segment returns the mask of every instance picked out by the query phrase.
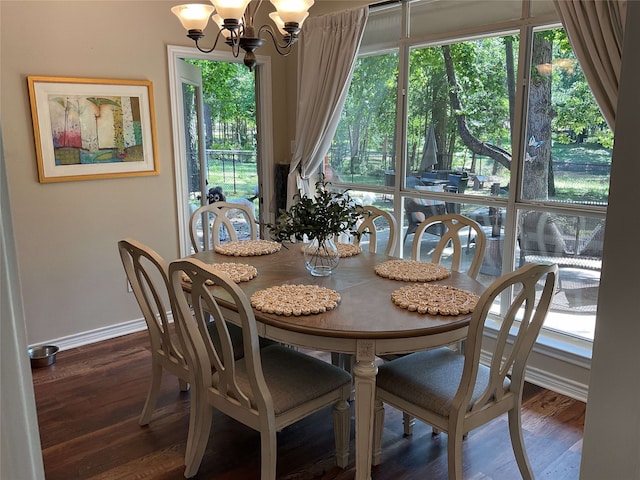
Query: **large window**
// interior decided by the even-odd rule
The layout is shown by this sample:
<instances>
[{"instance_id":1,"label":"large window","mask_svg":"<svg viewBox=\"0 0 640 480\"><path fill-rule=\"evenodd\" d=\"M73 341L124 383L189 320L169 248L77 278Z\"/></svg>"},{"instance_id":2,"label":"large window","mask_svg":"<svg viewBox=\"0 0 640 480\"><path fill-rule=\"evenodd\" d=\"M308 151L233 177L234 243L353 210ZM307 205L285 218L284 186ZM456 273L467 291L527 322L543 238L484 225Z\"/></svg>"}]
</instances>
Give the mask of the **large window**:
<instances>
[{"instance_id":1,"label":"large window","mask_svg":"<svg viewBox=\"0 0 640 480\"><path fill-rule=\"evenodd\" d=\"M537 26L534 14L521 20L520 10L500 11L500 28L491 26L491 9L498 9L504 2L465 2L417 2L372 14L341 121L325 166L334 183L370 192L373 200L393 212L402 228L397 256L409 256L415 219L446 212L462 213L479 221L489 239L480 280L487 284L502 273L532 261L552 261L560 266L560 284L544 328L567 338L593 340L613 137L590 91L563 29L558 25L552 3L535 2L540 21ZM399 42L388 37L386 25L396 22L405 7L414 36L405 33ZM425 248L437 239L425 236Z\"/></svg>"},{"instance_id":2,"label":"large window","mask_svg":"<svg viewBox=\"0 0 640 480\"><path fill-rule=\"evenodd\" d=\"M395 135L398 57L396 52L359 57L345 107L328 158L328 167L325 173L330 173L329 177L330 181L340 181L358 184L381 185L392 186L392 177L395 166Z\"/></svg>"}]
</instances>

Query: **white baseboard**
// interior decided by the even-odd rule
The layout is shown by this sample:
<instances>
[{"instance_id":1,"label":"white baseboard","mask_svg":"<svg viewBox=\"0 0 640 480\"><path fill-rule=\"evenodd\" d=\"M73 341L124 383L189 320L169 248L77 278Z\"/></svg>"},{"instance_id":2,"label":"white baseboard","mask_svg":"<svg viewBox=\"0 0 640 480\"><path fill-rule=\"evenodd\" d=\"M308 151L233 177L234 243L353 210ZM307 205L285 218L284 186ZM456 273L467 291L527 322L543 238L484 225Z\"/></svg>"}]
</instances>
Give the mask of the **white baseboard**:
<instances>
[{"instance_id":1,"label":"white baseboard","mask_svg":"<svg viewBox=\"0 0 640 480\"><path fill-rule=\"evenodd\" d=\"M587 402L588 386L584 384L565 377L561 377L550 372L528 367L524 378L529 382L547 389L586 403Z\"/></svg>"},{"instance_id":2,"label":"white baseboard","mask_svg":"<svg viewBox=\"0 0 640 480\"><path fill-rule=\"evenodd\" d=\"M45 343L48 345L57 345L61 351L83 346L140 331L147 328L144 319L140 319L134 320L89 331L83 332L68 336L49 340ZM41 342L39 345L45 344Z\"/></svg>"},{"instance_id":3,"label":"white baseboard","mask_svg":"<svg viewBox=\"0 0 640 480\"><path fill-rule=\"evenodd\" d=\"M592 344L586 340L573 338L566 335L561 335L543 329L540 333L527 362L527 367L524 378L531 383L586 403L588 395L591 360L591 350ZM485 348L490 350L497 337L499 323L489 320L484 331L483 350L480 361L488 366L489 356L484 353ZM513 345L513 338L511 334L508 342Z\"/></svg>"},{"instance_id":4,"label":"white baseboard","mask_svg":"<svg viewBox=\"0 0 640 480\"><path fill-rule=\"evenodd\" d=\"M588 384L581 382L567 376L560 375L547 369L543 369L529 363L525 373L525 380L531 383L569 397L586 403L588 392ZM480 359L481 363L488 365L490 361L490 356L482 352ZM554 357L552 361L559 362L558 358ZM581 376L577 372L576 377Z\"/></svg>"}]
</instances>

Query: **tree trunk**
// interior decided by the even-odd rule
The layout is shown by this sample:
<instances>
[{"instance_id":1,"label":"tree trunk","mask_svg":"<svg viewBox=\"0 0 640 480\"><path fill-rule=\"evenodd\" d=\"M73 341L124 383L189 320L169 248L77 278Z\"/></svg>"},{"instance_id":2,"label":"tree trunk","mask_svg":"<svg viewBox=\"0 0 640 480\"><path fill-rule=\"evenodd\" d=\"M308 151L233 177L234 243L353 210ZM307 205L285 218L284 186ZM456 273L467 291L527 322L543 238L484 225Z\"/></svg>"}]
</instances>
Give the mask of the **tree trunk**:
<instances>
[{"instance_id":1,"label":"tree trunk","mask_svg":"<svg viewBox=\"0 0 640 480\"><path fill-rule=\"evenodd\" d=\"M459 87L457 81L450 49L449 45L443 45L442 49L449 86L449 93L451 108L454 113L457 125L458 132L463 142L473 153L490 157L495 161L509 169L511 164L511 154L500 148L494 145L481 141L472 134L467 125L466 116L462 113L463 109L458 94Z\"/></svg>"},{"instance_id":2,"label":"tree trunk","mask_svg":"<svg viewBox=\"0 0 640 480\"><path fill-rule=\"evenodd\" d=\"M387 163L388 145L388 137L386 134L384 137L383 144L383 148L381 162L385 170L388 169Z\"/></svg>"},{"instance_id":3,"label":"tree trunk","mask_svg":"<svg viewBox=\"0 0 640 480\"><path fill-rule=\"evenodd\" d=\"M409 154L408 162L407 163L408 167L408 171L405 173L409 174L412 171L416 170L415 163L416 151L417 147L417 143L414 141L411 146Z\"/></svg>"},{"instance_id":4,"label":"tree trunk","mask_svg":"<svg viewBox=\"0 0 640 480\"><path fill-rule=\"evenodd\" d=\"M211 109L210 105L206 102L204 102L204 110L205 132L205 138L209 141L205 142L208 148L212 148L215 141L213 134L213 122Z\"/></svg>"},{"instance_id":5,"label":"tree trunk","mask_svg":"<svg viewBox=\"0 0 640 480\"><path fill-rule=\"evenodd\" d=\"M444 88L448 88L445 77L435 76L432 77L431 94L431 120L434 127L434 133L436 141L436 153L447 153L447 140L452 132L448 132L449 118L449 106L445 103L439 100L443 98L440 92Z\"/></svg>"},{"instance_id":6,"label":"tree trunk","mask_svg":"<svg viewBox=\"0 0 640 480\"><path fill-rule=\"evenodd\" d=\"M529 200L548 200L549 165L551 157L551 119L553 115L551 101L551 74L540 74L545 71L533 69L531 77L529 96L528 127L527 135L528 139L525 152L523 191L523 198ZM532 57L532 65L551 65L551 58L552 54L551 41L546 38L543 33L536 33L534 39Z\"/></svg>"},{"instance_id":7,"label":"tree trunk","mask_svg":"<svg viewBox=\"0 0 640 480\"><path fill-rule=\"evenodd\" d=\"M357 156L359 152L360 142L360 125L355 125L352 127L350 127L350 136L349 134L350 142L350 158L353 158Z\"/></svg>"}]
</instances>

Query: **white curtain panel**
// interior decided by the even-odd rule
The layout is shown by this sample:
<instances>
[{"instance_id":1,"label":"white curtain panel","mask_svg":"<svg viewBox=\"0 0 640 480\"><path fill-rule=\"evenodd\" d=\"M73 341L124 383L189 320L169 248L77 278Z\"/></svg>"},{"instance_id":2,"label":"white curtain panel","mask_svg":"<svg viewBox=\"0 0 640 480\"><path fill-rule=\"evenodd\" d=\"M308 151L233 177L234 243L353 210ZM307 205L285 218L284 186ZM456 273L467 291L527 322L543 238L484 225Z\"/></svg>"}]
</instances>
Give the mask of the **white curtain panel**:
<instances>
[{"instance_id":1,"label":"white curtain panel","mask_svg":"<svg viewBox=\"0 0 640 480\"><path fill-rule=\"evenodd\" d=\"M627 0L554 0L573 49L583 70L588 83L601 110L611 129L615 134L615 121L622 57L623 35L625 27Z\"/></svg>"},{"instance_id":2,"label":"white curtain panel","mask_svg":"<svg viewBox=\"0 0 640 480\"><path fill-rule=\"evenodd\" d=\"M309 194L313 191L315 186L310 184L309 180L317 171L329 149L338 124L350 84L357 54L368 16L368 6L310 18L304 23L300 37L300 45L298 67L298 102L296 118L296 132L295 145L288 180L287 209L293 204L293 198L296 193Z\"/></svg>"}]
</instances>

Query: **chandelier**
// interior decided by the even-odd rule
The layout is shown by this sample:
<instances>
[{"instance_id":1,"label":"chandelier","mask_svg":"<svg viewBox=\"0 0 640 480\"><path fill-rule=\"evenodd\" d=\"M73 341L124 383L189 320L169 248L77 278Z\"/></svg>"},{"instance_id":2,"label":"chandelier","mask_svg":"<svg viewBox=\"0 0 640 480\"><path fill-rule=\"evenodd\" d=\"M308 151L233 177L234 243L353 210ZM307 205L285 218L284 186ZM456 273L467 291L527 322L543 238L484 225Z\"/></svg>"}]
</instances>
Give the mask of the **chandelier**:
<instances>
[{"instance_id":1,"label":"chandelier","mask_svg":"<svg viewBox=\"0 0 640 480\"><path fill-rule=\"evenodd\" d=\"M251 0L210 0L213 5L203 4L191 4L175 6L171 10L179 19L187 32L187 36L193 40L198 50L204 53L209 53L215 49L221 34L225 39L225 43L231 47L234 57L238 57L242 49L244 53L244 63L252 71L257 62L254 51L265 43L264 39L260 37L266 32L272 39L278 53L284 56L288 55L297 41L301 26L308 15L308 10L313 4L315 0L270 0L277 10L269 14L277 28L279 36L270 25L263 25L256 30L254 23L255 16L263 1L261 0L252 3ZM210 16L218 27L216 39L211 49L203 49L198 42L205 36L203 31L207 26Z\"/></svg>"}]
</instances>

